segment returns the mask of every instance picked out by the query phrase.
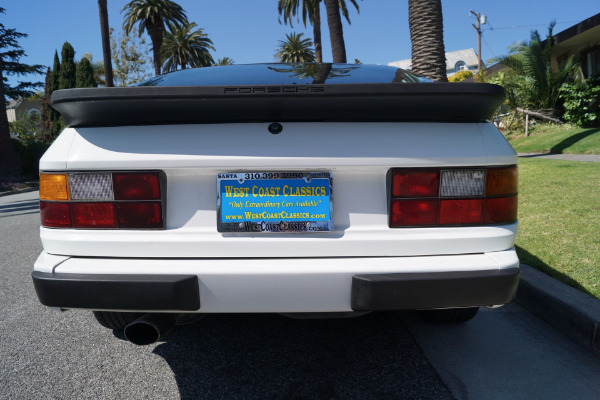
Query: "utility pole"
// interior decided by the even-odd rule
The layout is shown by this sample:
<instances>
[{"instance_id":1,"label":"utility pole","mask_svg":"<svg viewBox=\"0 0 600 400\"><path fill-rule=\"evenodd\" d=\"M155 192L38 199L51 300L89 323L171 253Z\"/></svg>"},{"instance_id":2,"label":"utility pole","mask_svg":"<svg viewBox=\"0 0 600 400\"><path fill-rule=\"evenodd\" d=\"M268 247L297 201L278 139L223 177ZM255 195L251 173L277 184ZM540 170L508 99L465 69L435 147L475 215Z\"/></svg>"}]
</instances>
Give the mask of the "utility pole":
<instances>
[{"instance_id":1,"label":"utility pole","mask_svg":"<svg viewBox=\"0 0 600 400\"><path fill-rule=\"evenodd\" d=\"M481 27L482 24L486 24L486 16L482 13L477 13L471 10L469 15L474 15L477 19L477 25L472 24L477 32L478 36L478 51L477 49L478 57L478 68L480 79L482 76L482 71L481 46L481 38L482 34Z\"/></svg>"}]
</instances>

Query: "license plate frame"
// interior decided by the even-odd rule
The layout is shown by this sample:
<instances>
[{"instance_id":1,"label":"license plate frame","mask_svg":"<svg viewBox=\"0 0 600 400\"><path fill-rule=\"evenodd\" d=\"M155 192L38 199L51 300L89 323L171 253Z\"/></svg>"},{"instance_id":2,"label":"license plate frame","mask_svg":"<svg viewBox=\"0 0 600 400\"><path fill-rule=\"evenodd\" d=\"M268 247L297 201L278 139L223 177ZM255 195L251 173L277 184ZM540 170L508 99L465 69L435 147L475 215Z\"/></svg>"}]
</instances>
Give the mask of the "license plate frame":
<instances>
[{"instance_id":1,"label":"license plate frame","mask_svg":"<svg viewBox=\"0 0 600 400\"><path fill-rule=\"evenodd\" d=\"M217 173L217 231L223 233L305 233L328 232L334 230L333 211L333 181L331 172L313 171L245 171Z\"/></svg>"}]
</instances>

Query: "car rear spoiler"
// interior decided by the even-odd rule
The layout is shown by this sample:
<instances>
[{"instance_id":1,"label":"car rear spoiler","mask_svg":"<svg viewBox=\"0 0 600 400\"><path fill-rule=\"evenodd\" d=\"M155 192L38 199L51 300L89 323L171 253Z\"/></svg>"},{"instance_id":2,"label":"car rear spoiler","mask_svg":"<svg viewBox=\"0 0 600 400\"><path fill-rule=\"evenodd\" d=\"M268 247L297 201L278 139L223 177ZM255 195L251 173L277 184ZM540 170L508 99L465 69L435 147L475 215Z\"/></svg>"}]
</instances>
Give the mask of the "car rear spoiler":
<instances>
[{"instance_id":1,"label":"car rear spoiler","mask_svg":"<svg viewBox=\"0 0 600 400\"><path fill-rule=\"evenodd\" d=\"M51 98L51 106L62 115L67 126L75 127L174 124L260 122L386 122L409 121L448 122L477 122L489 119L505 99L504 89L498 85L479 83L370 83L364 84L221 86L177 86L106 88L83 88L54 91Z\"/></svg>"}]
</instances>

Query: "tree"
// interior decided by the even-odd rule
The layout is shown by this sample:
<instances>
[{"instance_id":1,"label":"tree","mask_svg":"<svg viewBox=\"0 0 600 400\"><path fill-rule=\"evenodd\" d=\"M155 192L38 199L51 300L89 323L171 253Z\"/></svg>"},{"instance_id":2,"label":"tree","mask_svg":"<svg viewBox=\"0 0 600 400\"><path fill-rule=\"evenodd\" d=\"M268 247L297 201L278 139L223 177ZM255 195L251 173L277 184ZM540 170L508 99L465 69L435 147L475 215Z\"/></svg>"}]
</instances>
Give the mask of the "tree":
<instances>
[{"instance_id":1,"label":"tree","mask_svg":"<svg viewBox=\"0 0 600 400\"><path fill-rule=\"evenodd\" d=\"M332 52L333 60L334 63L347 63L342 24L340 14L339 0L324 0L327 13L327 18L329 29Z\"/></svg>"},{"instance_id":2,"label":"tree","mask_svg":"<svg viewBox=\"0 0 600 400\"><path fill-rule=\"evenodd\" d=\"M62 118L59 113L50 106L50 100L52 92L59 89L60 62L57 51L55 51L53 66L52 70L48 69L46 78L46 82L44 90L44 95L42 103L42 131L41 140L45 142L50 142L57 137L63 127Z\"/></svg>"},{"instance_id":3,"label":"tree","mask_svg":"<svg viewBox=\"0 0 600 400\"><path fill-rule=\"evenodd\" d=\"M234 60L228 57L225 57L218 59L218 61L213 65L218 66L225 66L232 65L234 64Z\"/></svg>"},{"instance_id":4,"label":"tree","mask_svg":"<svg viewBox=\"0 0 600 400\"><path fill-rule=\"evenodd\" d=\"M69 42L65 42L62 49L61 54L61 62L60 67L58 89L67 89L76 87L76 67L74 59L75 52L73 48Z\"/></svg>"},{"instance_id":5,"label":"tree","mask_svg":"<svg viewBox=\"0 0 600 400\"><path fill-rule=\"evenodd\" d=\"M60 66L60 60L57 52L55 49L55 52L52 71L51 82L51 87L52 91L60 89L59 88Z\"/></svg>"},{"instance_id":6,"label":"tree","mask_svg":"<svg viewBox=\"0 0 600 400\"><path fill-rule=\"evenodd\" d=\"M99 61L94 61L92 53L84 53L82 59L85 58L88 60L92 68L93 78L96 85L93 87L102 86L106 86L105 73L104 63L103 60ZM113 85L114 83L114 78L113 79ZM112 67L112 61L111 64ZM114 76L114 72L113 75Z\"/></svg>"},{"instance_id":7,"label":"tree","mask_svg":"<svg viewBox=\"0 0 600 400\"><path fill-rule=\"evenodd\" d=\"M98 0L99 13L101 32L102 43L103 53L103 62L105 74L105 83L104 83L106 87L114 87L113 78L113 74L111 58L110 40L109 33L109 28L107 8L107 0Z\"/></svg>"},{"instance_id":8,"label":"tree","mask_svg":"<svg viewBox=\"0 0 600 400\"><path fill-rule=\"evenodd\" d=\"M42 82L37 82L19 81L15 87L8 84L7 76L21 76L29 74L43 74L43 65L29 65L19 62L21 58L25 56L25 52L18 43L19 39L27 37L26 34L18 32L14 29L8 29L0 22L0 106L3 110L0 113L0 179L11 179L17 177L21 172L21 163L11 143L9 126L6 111L6 102L7 98L14 99L21 97L26 97L34 93L34 90L42 86ZM0 13L4 13L5 9L0 6Z\"/></svg>"},{"instance_id":9,"label":"tree","mask_svg":"<svg viewBox=\"0 0 600 400\"><path fill-rule=\"evenodd\" d=\"M302 62L307 63L314 62L315 60L314 52L312 48L313 42L308 38L302 39L303 33L298 34L293 32L290 34L286 34L286 40L280 40L276 53L274 55L275 60L282 63Z\"/></svg>"},{"instance_id":10,"label":"tree","mask_svg":"<svg viewBox=\"0 0 600 400\"><path fill-rule=\"evenodd\" d=\"M185 69L189 66L194 68L211 66L214 62L209 50L214 50L213 43L204 32L202 28L194 30L197 25L196 23L187 23L178 27L173 25L170 32L165 32L165 35L161 52L164 71L175 71L180 65L181 69Z\"/></svg>"},{"instance_id":11,"label":"tree","mask_svg":"<svg viewBox=\"0 0 600 400\"><path fill-rule=\"evenodd\" d=\"M130 86L143 81L152 76L150 70L152 63L151 59L147 54L151 51L143 37L133 37L123 31L116 37L112 28L110 30L110 36L112 52L112 60L114 64L114 84L121 87Z\"/></svg>"},{"instance_id":12,"label":"tree","mask_svg":"<svg viewBox=\"0 0 600 400\"><path fill-rule=\"evenodd\" d=\"M307 24L307 19L313 26L313 34L316 62L322 62L321 28L320 17L320 6L321 0L278 0L278 14L283 17L283 21L286 25L289 21L289 25L293 27L292 19L297 16L299 7L302 7L302 20L305 28ZM350 20L348 10L345 0L338 0L339 10L349 24ZM360 10L356 0L350 0L358 12Z\"/></svg>"},{"instance_id":13,"label":"tree","mask_svg":"<svg viewBox=\"0 0 600 400\"><path fill-rule=\"evenodd\" d=\"M77 65L76 70L76 88L97 87L98 85L94 78L94 73L92 65L87 57L83 57Z\"/></svg>"},{"instance_id":14,"label":"tree","mask_svg":"<svg viewBox=\"0 0 600 400\"><path fill-rule=\"evenodd\" d=\"M123 26L124 30L128 35L137 24L139 37L146 30L152 41L155 75L160 75L161 71L161 51L165 30L166 32L165 24L172 26L179 24L182 25L188 22L186 14L180 5L170 0L133 0L124 7L122 12L126 11L125 20Z\"/></svg>"},{"instance_id":15,"label":"tree","mask_svg":"<svg viewBox=\"0 0 600 400\"><path fill-rule=\"evenodd\" d=\"M551 22L545 44L537 31L532 31L529 43L519 43L511 47L511 54L501 58L500 62L509 67L517 77L508 81L510 89L518 91L516 98L522 108L544 109L552 113L551 109L555 108L560 94L559 90L563 83L573 81L579 82L583 78L580 68L572 55L554 72L551 67L552 31L556 22Z\"/></svg>"},{"instance_id":16,"label":"tree","mask_svg":"<svg viewBox=\"0 0 600 400\"><path fill-rule=\"evenodd\" d=\"M409 12L409 25L412 47L412 72L417 75L439 82L447 82L446 70L445 51L443 37L443 22L441 0L408 0Z\"/></svg>"}]
</instances>

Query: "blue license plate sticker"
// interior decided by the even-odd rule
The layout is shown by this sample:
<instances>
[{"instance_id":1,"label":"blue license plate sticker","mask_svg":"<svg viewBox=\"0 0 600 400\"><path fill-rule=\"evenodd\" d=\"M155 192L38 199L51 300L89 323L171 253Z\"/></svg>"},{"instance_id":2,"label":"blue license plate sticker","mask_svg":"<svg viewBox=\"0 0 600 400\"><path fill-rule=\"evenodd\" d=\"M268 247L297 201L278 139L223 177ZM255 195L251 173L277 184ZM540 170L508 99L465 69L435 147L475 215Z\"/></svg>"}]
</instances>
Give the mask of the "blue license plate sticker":
<instances>
[{"instance_id":1,"label":"blue license plate sticker","mask_svg":"<svg viewBox=\"0 0 600 400\"><path fill-rule=\"evenodd\" d=\"M217 231L222 232L250 232L254 233L271 232L320 232L333 230L332 176L330 172L239 172L217 174Z\"/></svg>"}]
</instances>

